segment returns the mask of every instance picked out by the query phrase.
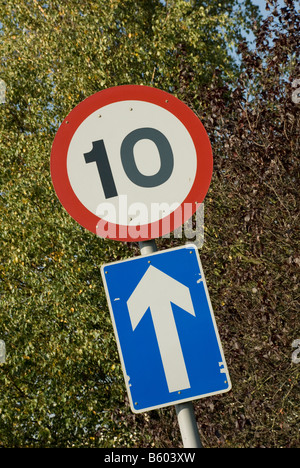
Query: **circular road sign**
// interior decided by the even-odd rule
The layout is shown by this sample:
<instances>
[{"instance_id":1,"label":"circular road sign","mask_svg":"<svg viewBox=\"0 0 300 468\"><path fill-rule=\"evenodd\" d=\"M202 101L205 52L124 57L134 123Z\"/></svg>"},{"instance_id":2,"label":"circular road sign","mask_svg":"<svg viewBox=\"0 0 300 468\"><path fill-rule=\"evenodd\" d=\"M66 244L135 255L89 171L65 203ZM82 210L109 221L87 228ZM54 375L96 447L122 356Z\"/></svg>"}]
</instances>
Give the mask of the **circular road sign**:
<instances>
[{"instance_id":1,"label":"circular road sign","mask_svg":"<svg viewBox=\"0 0 300 468\"><path fill-rule=\"evenodd\" d=\"M55 137L51 152L51 176L57 196L68 213L82 226L101 237L124 241L139 241L157 238L167 234L178 228L194 214L206 195L212 177L213 163L212 151L208 136L201 122L188 106L167 92L151 87L135 85L124 85L103 90L87 98L73 109L61 124Z\"/></svg>"}]
</instances>

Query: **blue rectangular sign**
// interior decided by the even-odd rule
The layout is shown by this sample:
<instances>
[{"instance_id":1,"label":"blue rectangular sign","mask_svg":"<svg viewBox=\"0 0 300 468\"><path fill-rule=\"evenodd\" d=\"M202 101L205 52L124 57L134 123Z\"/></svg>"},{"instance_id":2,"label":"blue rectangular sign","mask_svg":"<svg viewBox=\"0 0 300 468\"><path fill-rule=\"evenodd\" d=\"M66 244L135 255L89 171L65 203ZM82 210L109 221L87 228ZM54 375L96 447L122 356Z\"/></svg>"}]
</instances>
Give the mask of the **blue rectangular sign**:
<instances>
[{"instance_id":1,"label":"blue rectangular sign","mask_svg":"<svg viewBox=\"0 0 300 468\"><path fill-rule=\"evenodd\" d=\"M197 248L192 244L105 265L101 269L115 334L132 411L136 413L193 400L204 397L229 391L232 387L215 320Z\"/></svg>"}]
</instances>

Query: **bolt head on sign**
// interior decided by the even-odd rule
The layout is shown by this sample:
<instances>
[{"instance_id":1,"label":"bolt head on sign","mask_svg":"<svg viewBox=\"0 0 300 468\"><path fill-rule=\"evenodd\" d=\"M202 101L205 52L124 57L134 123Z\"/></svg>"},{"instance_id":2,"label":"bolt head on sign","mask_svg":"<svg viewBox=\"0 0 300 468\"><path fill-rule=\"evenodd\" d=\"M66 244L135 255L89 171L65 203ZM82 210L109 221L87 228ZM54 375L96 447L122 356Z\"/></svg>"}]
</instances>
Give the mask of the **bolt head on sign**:
<instances>
[{"instance_id":1,"label":"bolt head on sign","mask_svg":"<svg viewBox=\"0 0 300 468\"><path fill-rule=\"evenodd\" d=\"M201 122L191 109L173 95L159 89L137 85L124 85L103 90L89 97L75 107L64 120L60 126L53 143L51 154L51 176L57 196L68 213L82 226L101 237L123 241L141 241L157 238L176 230L197 211L207 192L211 181L213 166L212 150L208 136Z\"/></svg>"}]
</instances>

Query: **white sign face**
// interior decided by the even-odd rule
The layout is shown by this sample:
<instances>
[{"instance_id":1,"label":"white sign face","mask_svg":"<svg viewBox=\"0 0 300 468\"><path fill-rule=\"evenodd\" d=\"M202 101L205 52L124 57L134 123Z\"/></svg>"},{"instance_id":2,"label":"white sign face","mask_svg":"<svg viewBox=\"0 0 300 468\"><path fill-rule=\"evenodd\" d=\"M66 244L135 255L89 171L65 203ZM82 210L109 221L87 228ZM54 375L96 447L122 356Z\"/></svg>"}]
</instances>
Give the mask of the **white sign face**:
<instances>
[{"instance_id":1,"label":"white sign face","mask_svg":"<svg viewBox=\"0 0 300 468\"><path fill-rule=\"evenodd\" d=\"M70 183L75 193L84 206L94 214L110 222L125 225L137 225L140 221L140 216L134 216L134 207L146 206L144 214L150 214L152 219L146 219L143 224L158 221L162 214L154 211L153 206L165 203L171 207L174 203L180 206L190 191L195 179L197 164L197 156L193 141L186 128L174 115L163 108L149 102L133 101L123 101L108 105L90 115L78 128L70 143L67 160L67 167ZM104 176L108 185L108 194L104 189L97 165L101 166L100 151L94 148L97 141L102 141L102 149L105 148L111 171ZM134 173L134 166L126 171L122 160L121 149L123 144L130 135L137 141L129 146L123 158L135 160L136 169ZM163 147L163 138L167 140L170 150L170 168L166 167L166 173L159 178L160 171L164 170L162 160L165 154L160 154L160 146ZM122 200L126 194L128 207L132 207L132 211L127 213L119 209L123 206ZM107 201L114 206L115 210L107 210ZM91 162L87 163L84 154L89 154ZM114 186L114 191L109 194L109 187ZM138 129L140 134L133 135ZM130 156L131 147L133 151Z\"/></svg>"},{"instance_id":2,"label":"white sign face","mask_svg":"<svg viewBox=\"0 0 300 468\"><path fill-rule=\"evenodd\" d=\"M211 180L213 163L210 143L205 130L199 119L183 102L166 92L150 87L128 85L104 90L91 96L74 108L62 123L54 140L51 153L51 174L54 187L61 202L70 215L83 226L101 237L119 240L138 241L156 238L172 232L183 224L195 213L205 197Z\"/></svg>"}]
</instances>

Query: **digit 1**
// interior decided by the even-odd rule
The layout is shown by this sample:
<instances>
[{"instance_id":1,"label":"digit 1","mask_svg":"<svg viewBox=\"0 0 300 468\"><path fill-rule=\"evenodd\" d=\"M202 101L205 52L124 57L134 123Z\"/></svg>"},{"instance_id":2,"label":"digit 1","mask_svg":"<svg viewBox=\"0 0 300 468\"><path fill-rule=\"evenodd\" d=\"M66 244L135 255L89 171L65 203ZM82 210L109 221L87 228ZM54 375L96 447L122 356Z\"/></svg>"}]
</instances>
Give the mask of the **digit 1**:
<instances>
[{"instance_id":1,"label":"digit 1","mask_svg":"<svg viewBox=\"0 0 300 468\"><path fill-rule=\"evenodd\" d=\"M93 147L89 153L84 153L85 162L88 163L96 162L97 167L104 193L106 199L114 197L118 195L114 181L109 161L104 142L103 140L99 140L92 143Z\"/></svg>"}]
</instances>

